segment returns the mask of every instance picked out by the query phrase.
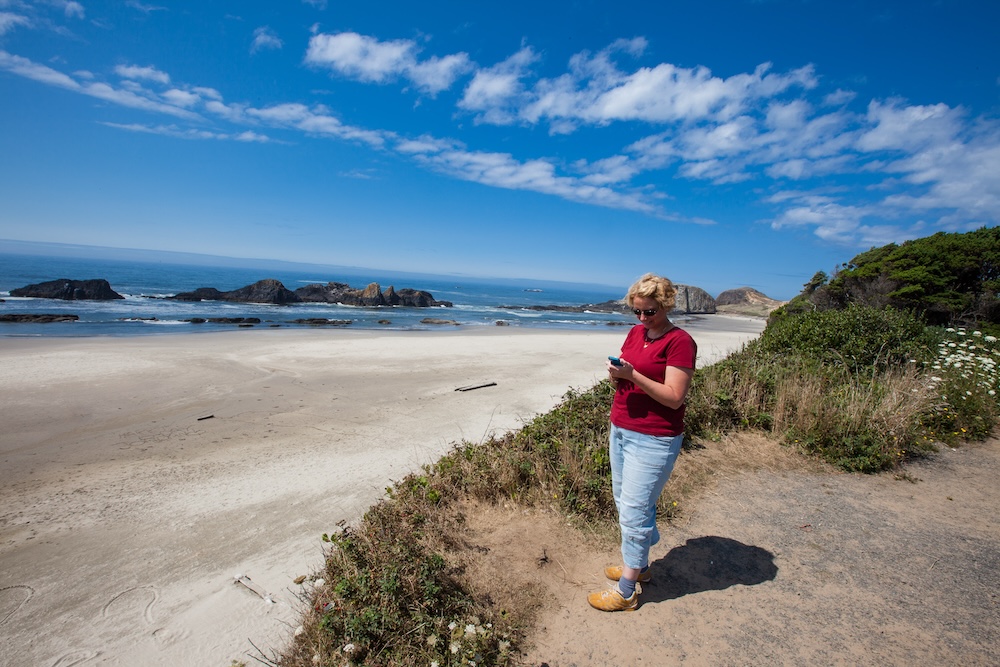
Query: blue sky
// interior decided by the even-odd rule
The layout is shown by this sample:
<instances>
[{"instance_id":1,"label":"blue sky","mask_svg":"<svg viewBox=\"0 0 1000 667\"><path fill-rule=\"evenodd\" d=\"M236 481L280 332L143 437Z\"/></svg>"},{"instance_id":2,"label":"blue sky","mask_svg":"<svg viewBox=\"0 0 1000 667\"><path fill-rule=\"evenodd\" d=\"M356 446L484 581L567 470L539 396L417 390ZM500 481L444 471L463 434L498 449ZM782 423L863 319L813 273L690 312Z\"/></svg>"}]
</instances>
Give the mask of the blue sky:
<instances>
[{"instance_id":1,"label":"blue sky","mask_svg":"<svg viewBox=\"0 0 1000 667\"><path fill-rule=\"evenodd\" d=\"M412 2L348 3L326 0L154 2L150 1L0 0L0 239L163 250L420 272L626 285L647 270L717 293L744 284L787 300L819 269L829 273L864 249L944 231L964 231L1000 223L1000 2L960 0L889 2L778 0L651 2Z\"/></svg>"}]
</instances>

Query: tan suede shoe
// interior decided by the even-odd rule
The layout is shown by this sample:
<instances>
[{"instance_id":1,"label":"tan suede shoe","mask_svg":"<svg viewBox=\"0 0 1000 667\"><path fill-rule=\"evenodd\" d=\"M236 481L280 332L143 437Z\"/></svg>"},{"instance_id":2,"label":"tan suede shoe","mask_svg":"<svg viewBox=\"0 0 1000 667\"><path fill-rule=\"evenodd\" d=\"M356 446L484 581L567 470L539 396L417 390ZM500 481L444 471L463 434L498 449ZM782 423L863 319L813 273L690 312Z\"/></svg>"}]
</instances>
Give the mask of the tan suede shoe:
<instances>
[{"instance_id":1,"label":"tan suede shoe","mask_svg":"<svg viewBox=\"0 0 1000 667\"><path fill-rule=\"evenodd\" d=\"M619 590L617 584L611 588L601 592L591 593L588 597L589 604L596 609L603 611L633 611L637 609L638 605L638 592L634 592L630 598L624 598Z\"/></svg>"},{"instance_id":2,"label":"tan suede shoe","mask_svg":"<svg viewBox=\"0 0 1000 667\"><path fill-rule=\"evenodd\" d=\"M611 580L617 581L622 577L623 566L607 566L604 571L606 577ZM644 572L640 573L637 581L640 583L650 583L652 579L652 573L651 569L648 569Z\"/></svg>"}]
</instances>

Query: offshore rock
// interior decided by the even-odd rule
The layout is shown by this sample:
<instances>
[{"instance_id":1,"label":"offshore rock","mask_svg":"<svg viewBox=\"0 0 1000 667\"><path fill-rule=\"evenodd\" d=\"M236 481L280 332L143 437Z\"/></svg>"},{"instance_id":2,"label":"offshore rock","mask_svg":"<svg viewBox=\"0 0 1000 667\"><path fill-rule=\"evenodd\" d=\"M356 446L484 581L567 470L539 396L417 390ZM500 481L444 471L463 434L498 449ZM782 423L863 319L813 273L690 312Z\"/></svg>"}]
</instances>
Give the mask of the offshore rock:
<instances>
[{"instance_id":1,"label":"offshore rock","mask_svg":"<svg viewBox=\"0 0 1000 667\"><path fill-rule=\"evenodd\" d=\"M221 324L236 324L242 326L250 326L261 323L260 318L252 317L226 317L204 318L196 317L182 321L194 324L203 324L207 322Z\"/></svg>"},{"instance_id":2,"label":"offshore rock","mask_svg":"<svg viewBox=\"0 0 1000 667\"><path fill-rule=\"evenodd\" d=\"M419 321L423 324L440 325L447 325L460 326L462 323L452 320L441 319L435 318L424 318Z\"/></svg>"},{"instance_id":3,"label":"offshore rock","mask_svg":"<svg viewBox=\"0 0 1000 667\"><path fill-rule=\"evenodd\" d=\"M301 318L290 321L293 323L314 326L347 326L353 324L352 320L329 319L325 318Z\"/></svg>"},{"instance_id":4,"label":"offshore rock","mask_svg":"<svg viewBox=\"0 0 1000 667\"><path fill-rule=\"evenodd\" d=\"M679 284L675 284L677 291L676 297L675 312L681 312L689 314L714 314L717 312L716 301L708 292L698 287Z\"/></svg>"},{"instance_id":5,"label":"offshore rock","mask_svg":"<svg viewBox=\"0 0 1000 667\"><path fill-rule=\"evenodd\" d=\"M166 298L171 300L188 301L200 301L204 300L249 303L257 303L282 305L299 302L302 300L296 293L286 289L280 281L273 279L265 279L239 289L226 292L222 292L215 288L209 287L203 287L190 292L180 293Z\"/></svg>"},{"instance_id":6,"label":"offshore rock","mask_svg":"<svg viewBox=\"0 0 1000 667\"><path fill-rule=\"evenodd\" d=\"M275 304L281 305L301 302L300 296L285 288L280 281L273 279L265 279L245 287L225 293L224 300L236 302Z\"/></svg>"},{"instance_id":7,"label":"offshore rock","mask_svg":"<svg viewBox=\"0 0 1000 667\"><path fill-rule=\"evenodd\" d=\"M11 290L9 295L19 297L42 298L69 300L109 300L124 299L124 297L113 290L107 280L103 279L80 280L58 279Z\"/></svg>"},{"instance_id":8,"label":"offshore rock","mask_svg":"<svg viewBox=\"0 0 1000 667\"><path fill-rule=\"evenodd\" d=\"M330 282L325 285L319 284L312 284L299 288L295 292L303 302L337 303L347 305L372 307L391 306L424 307L452 307L452 302L436 300L429 292L405 288L397 291L391 285L383 292L378 283L372 283L362 290L356 289L345 283Z\"/></svg>"},{"instance_id":9,"label":"offshore rock","mask_svg":"<svg viewBox=\"0 0 1000 667\"><path fill-rule=\"evenodd\" d=\"M43 323L73 321L78 321L80 316L71 314L29 314L19 313L17 314L4 314L0 315L0 322L7 323Z\"/></svg>"},{"instance_id":10,"label":"offshore rock","mask_svg":"<svg viewBox=\"0 0 1000 667\"><path fill-rule=\"evenodd\" d=\"M215 288L207 287L202 287L190 292L180 293L172 296L164 297L169 300L188 301L200 301L205 300L214 301L223 300L224 293Z\"/></svg>"},{"instance_id":11,"label":"offshore rock","mask_svg":"<svg viewBox=\"0 0 1000 667\"><path fill-rule=\"evenodd\" d=\"M386 304L385 298L378 283L370 283L361 293L361 299L362 305L371 306L382 306Z\"/></svg>"}]
</instances>

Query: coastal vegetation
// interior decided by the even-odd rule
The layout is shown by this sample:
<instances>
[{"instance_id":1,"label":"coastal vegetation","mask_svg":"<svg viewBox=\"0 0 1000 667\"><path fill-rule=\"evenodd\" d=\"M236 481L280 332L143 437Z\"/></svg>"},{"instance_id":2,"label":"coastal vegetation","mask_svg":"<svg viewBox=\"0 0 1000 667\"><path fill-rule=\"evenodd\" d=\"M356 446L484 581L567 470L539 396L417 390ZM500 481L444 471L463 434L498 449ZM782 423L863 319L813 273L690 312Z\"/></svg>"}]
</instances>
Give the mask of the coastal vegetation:
<instances>
[{"instance_id":1,"label":"coastal vegetation","mask_svg":"<svg viewBox=\"0 0 1000 667\"><path fill-rule=\"evenodd\" d=\"M841 309L852 303L880 308L888 306L913 312L929 324L943 326L966 326L996 335L1000 330L1000 227L984 228L966 233L940 233L899 244L890 244L862 253L843 265L833 277L819 271L799 295L781 310L786 314L817 310Z\"/></svg>"},{"instance_id":2,"label":"coastal vegetation","mask_svg":"<svg viewBox=\"0 0 1000 667\"><path fill-rule=\"evenodd\" d=\"M987 437L997 422L1000 350L995 332L998 240L994 229L963 235L936 235L927 240L872 250L857 257L834 278L815 278L801 295L773 315L762 335L722 361L696 372L688 404L688 438L678 471L685 469L684 457L743 430L762 433L802 456L814 456L849 472L894 471L939 447ZM530 593L488 584L469 574L479 556L467 530L469 513L488 505L556 513L594 535L610 535L615 529L606 443L612 387L606 380L585 391L570 391L559 406L516 431L481 443L460 442L447 456L394 484L358 523L322 536L328 547L325 568L303 586L303 622L280 665L383 665L474 666L518 664L519 651L532 625ZM681 514L704 480L692 475L674 477L658 503L662 520Z\"/></svg>"}]
</instances>

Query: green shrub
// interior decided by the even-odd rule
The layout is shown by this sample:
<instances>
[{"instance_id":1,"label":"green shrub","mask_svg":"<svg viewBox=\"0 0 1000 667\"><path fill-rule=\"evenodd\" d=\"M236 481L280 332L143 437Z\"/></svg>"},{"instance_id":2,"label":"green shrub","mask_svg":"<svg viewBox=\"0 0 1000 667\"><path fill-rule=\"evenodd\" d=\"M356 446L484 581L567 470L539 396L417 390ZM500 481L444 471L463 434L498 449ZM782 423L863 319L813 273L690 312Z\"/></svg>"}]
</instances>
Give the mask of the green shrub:
<instances>
[{"instance_id":1,"label":"green shrub","mask_svg":"<svg viewBox=\"0 0 1000 667\"><path fill-rule=\"evenodd\" d=\"M822 364L841 364L850 370L857 371L873 367L882 369L907 363L911 359L927 360L934 341L921 320L911 313L890 308L880 309L866 306L852 305L842 310L811 311L796 315L781 315L773 318L759 339L752 344L760 347L761 352L787 356L792 355L814 360Z\"/></svg>"}]
</instances>

